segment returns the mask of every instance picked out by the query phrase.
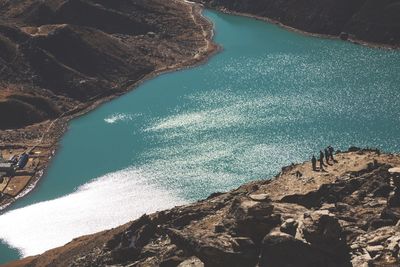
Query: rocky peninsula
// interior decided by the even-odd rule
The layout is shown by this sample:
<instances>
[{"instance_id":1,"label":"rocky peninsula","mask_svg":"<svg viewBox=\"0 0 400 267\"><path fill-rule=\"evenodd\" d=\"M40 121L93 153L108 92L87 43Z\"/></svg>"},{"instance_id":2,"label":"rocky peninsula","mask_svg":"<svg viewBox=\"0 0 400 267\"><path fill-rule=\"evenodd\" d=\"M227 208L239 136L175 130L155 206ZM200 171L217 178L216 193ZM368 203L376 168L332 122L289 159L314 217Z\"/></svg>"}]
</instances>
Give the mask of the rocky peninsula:
<instances>
[{"instance_id":1,"label":"rocky peninsula","mask_svg":"<svg viewBox=\"0 0 400 267\"><path fill-rule=\"evenodd\" d=\"M182 266L314 266L399 266L400 262L400 174L393 171L393 167L400 166L400 155L390 154L382 154L379 150L363 149L352 147L349 151L336 153L335 158L337 162L326 167L324 172L312 171L310 161L285 167L274 179L251 182L229 192L212 194L206 199L195 203L148 215L144 215L138 219L113 229L75 239L64 246L50 250L40 255L26 258L6 265L11 267L22 266Z\"/></svg>"}]
</instances>

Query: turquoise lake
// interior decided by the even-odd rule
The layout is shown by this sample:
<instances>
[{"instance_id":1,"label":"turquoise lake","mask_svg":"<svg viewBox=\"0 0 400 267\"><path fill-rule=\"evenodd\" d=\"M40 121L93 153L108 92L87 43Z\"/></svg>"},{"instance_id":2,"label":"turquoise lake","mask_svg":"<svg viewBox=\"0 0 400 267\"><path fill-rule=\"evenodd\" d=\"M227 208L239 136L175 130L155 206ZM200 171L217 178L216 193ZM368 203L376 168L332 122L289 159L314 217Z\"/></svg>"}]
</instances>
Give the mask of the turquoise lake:
<instances>
[{"instance_id":1,"label":"turquoise lake","mask_svg":"<svg viewBox=\"0 0 400 267\"><path fill-rule=\"evenodd\" d=\"M389 152L400 152L400 52L363 47L345 42L304 36L257 20L207 11L205 15L215 23L215 41L223 47L223 51L213 57L205 64L191 69L165 74L144 83L135 90L70 123L69 130L61 140L60 147L47 172L33 192L19 201L6 213L0 215L0 263L41 252L69 241L75 237L113 227L148 213L195 201L217 191L226 191L251 180L269 178L278 173L283 165L308 160L316 152L330 144L337 149L347 149L350 145L376 147Z\"/></svg>"}]
</instances>

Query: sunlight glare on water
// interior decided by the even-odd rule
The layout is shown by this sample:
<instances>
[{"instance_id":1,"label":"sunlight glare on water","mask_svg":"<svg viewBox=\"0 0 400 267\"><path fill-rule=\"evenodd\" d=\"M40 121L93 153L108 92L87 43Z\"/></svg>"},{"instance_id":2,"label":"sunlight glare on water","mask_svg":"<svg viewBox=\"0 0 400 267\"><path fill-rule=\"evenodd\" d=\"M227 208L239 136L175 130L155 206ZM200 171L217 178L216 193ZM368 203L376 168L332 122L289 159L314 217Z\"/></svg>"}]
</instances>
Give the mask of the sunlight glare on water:
<instances>
[{"instance_id":1,"label":"sunlight glare on water","mask_svg":"<svg viewBox=\"0 0 400 267\"><path fill-rule=\"evenodd\" d=\"M223 46L223 52L213 57L205 64L192 69L162 75L144 83L137 89L72 122L47 173L32 193L17 202L10 211L0 216L0 238L21 251L24 256L35 254L65 243L78 236L113 227L148 213L201 199L216 191L226 191L253 180L273 177L285 165L310 159L311 155L330 144L337 149L346 149L350 146L375 147L392 152L400 152L400 74L400 52L367 48L340 41L306 37L260 21L212 12L205 12L216 26L216 41ZM0 244L0 262L5 261L1 255L8 255L7 260L16 257L16 252Z\"/></svg>"},{"instance_id":2,"label":"sunlight glare on water","mask_svg":"<svg viewBox=\"0 0 400 267\"><path fill-rule=\"evenodd\" d=\"M118 226L144 214L168 208L172 205L181 204L185 202L169 192L147 184L146 174L139 170L127 169L108 174L80 187L76 192L57 199L41 202L24 208L11 211L1 216L0 223L1 235L4 240L21 249L21 253L25 256L30 255L35 255L51 248L69 242L72 238Z\"/></svg>"}]
</instances>

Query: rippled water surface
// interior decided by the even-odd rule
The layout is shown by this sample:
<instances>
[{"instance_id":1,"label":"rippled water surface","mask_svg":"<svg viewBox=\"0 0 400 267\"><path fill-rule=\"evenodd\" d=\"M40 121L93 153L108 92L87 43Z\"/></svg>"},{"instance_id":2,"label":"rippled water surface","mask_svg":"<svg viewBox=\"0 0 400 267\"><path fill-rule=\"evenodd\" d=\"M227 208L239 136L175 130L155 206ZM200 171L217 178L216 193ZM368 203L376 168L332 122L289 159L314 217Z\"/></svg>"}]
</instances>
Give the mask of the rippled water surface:
<instances>
[{"instance_id":1,"label":"rippled water surface","mask_svg":"<svg viewBox=\"0 0 400 267\"><path fill-rule=\"evenodd\" d=\"M207 197L212 192L229 190L247 181L274 176L284 165L309 159L312 153L329 144L345 150L349 145L378 147L386 151L400 152L400 52L366 48L339 41L307 37L255 20L209 12L205 12L216 26L216 41L224 47L223 52L212 58L207 64L188 70L166 74L145 83L132 92L70 123L70 129L61 142L61 147L47 173L33 193L18 202L11 211L0 216L0 238L25 256L35 254L70 241L74 237L112 227L138 217L142 214ZM16 258L18 253L3 244L0 248L0 262Z\"/></svg>"}]
</instances>

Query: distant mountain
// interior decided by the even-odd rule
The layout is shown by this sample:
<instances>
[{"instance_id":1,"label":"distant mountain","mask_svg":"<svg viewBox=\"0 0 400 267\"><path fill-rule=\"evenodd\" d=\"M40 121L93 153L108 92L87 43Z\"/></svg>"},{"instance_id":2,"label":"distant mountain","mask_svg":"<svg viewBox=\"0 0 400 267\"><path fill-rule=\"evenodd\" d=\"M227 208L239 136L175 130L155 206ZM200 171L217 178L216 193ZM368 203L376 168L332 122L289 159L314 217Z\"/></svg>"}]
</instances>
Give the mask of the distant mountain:
<instances>
[{"instance_id":1,"label":"distant mountain","mask_svg":"<svg viewBox=\"0 0 400 267\"><path fill-rule=\"evenodd\" d=\"M285 25L312 33L327 34L337 36L341 33L345 33L350 34L353 38L369 42L374 42L392 45L400 45L400 0L195 0L201 2L210 7L217 8L225 8L231 11L240 12L268 18L278 21Z\"/></svg>"}]
</instances>

